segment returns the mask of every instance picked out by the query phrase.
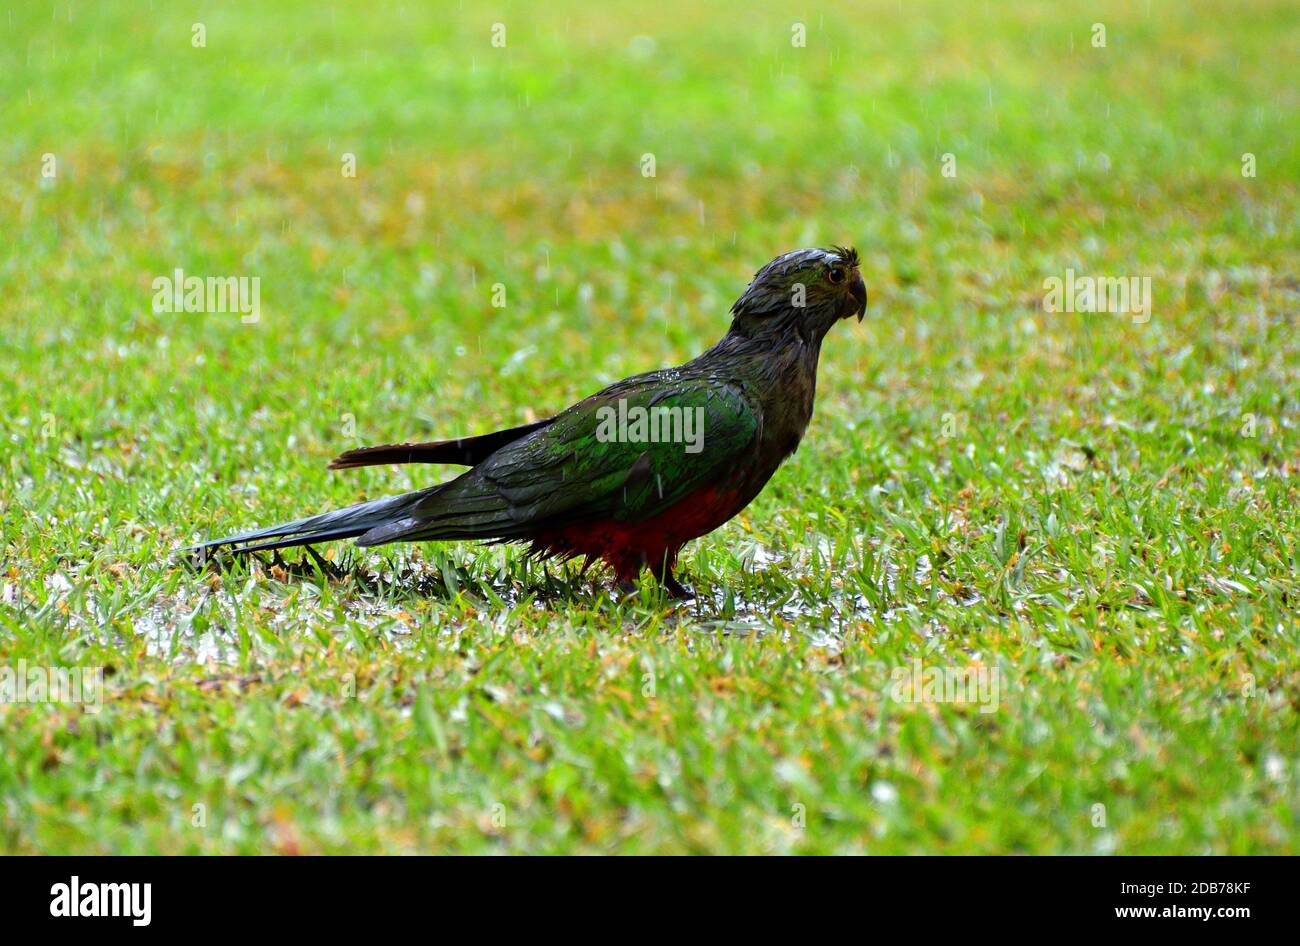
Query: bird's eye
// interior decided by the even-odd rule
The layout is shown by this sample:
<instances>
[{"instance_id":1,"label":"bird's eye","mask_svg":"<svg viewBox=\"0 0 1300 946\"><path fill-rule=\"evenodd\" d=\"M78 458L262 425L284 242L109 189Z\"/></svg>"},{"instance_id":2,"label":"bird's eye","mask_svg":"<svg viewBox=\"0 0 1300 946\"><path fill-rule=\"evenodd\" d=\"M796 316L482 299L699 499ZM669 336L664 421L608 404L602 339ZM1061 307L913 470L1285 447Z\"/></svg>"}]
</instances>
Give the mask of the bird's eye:
<instances>
[{"instance_id":1,"label":"bird's eye","mask_svg":"<svg viewBox=\"0 0 1300 946\"><path fill-rule=\"evenodd\" d=\"M839 267L832 267L829 272L828 277L831 283L836 284L843 282L845 275L844 269Z\"/></svg>"}]
</instances>

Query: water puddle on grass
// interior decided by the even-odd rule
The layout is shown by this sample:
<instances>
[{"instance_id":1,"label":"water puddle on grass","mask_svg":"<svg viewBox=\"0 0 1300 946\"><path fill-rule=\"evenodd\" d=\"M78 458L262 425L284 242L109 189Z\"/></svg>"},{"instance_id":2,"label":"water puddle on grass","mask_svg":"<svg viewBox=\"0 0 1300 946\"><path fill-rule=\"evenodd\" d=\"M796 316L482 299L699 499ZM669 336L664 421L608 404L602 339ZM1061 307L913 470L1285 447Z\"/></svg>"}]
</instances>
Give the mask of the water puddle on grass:
<instances>
[{"instance_id":1,"label":"water puddle on grass","mask_svg":"<svg viewBox=\"0 0 1300 946\"><path fill-rule=\"evenodd\" d=\"M134 622L136 630L144 638L146 652L149 656L165 658L177 663L191 663L221 665L235 664L240 656L237 639L226 640L220 632L214 630L198 633L180 623L169 622L159 614L163 610L160 606L153 614L138 618Z\"/></svg>"},{"instance_id":2,"label":"water puddle on grass","mask_svg":"<svg viewBox=\"0 0 1300 946\"><path fill-rule=\"evenodd\" d=\"M157 599L130 619L150 655L173 662L220 666L238 663L244 656L288 658L325 647L405 650L429 633L456 635L471 627L505 635L527 625L543 629L573 611L610 611L610 629L645 627L647 611L659 612L665 624L685 631L734 635L799 635L836 652L849 631L902 621L924 636L944 632L942 620L933 616L936 604L964 609L981 601L977 593L959 597L932 585L938 579L927 555L918 556L903 575L888 549L874 549L869 576L863 576L862 556L837 556L825 540L780 556L755 545L745 551L739 572L732 563L696 584L700 595L680 603L652 597L622 602L610 600L603 572L580 575L577 566L543 567L531 563L523 569L495 554L463 566L454 557L390 556L360 558L329 578L326 589L319 573L297 563L236 573L187 585ZM861 591L869 581L871 597Z\"/></svg>"},{"instance_id":3,"label":"water puddle on grass","mask_svg":"<svg viewBox=\"0 0 1300 946\"><path fill-rule=\"evenodd\" d=\"M368 640L397 646L415 632L410 623L399 620L393 607L356 598L342 605L346 621L340 621L339 611L318 606L319 589L312 585L281 586L255 579L236 590L213 590L167 595L155 601L146 613L132 617L132 624L150 656L178 663L195 663L216 666L237 664L245 654L254 659L266 657L292 658L309 649L332 645L335 640L344 651L357 647L354 635L361 630Z\"/></svg>"},{"instance_id":4,"label":"water puddle on grass","mask_svg":"<svg viewBox=\"0 0 1300 946\"><path fill-rule=\"evenodd\" d=\"M787 633L794 628L810 636L813 641L838 646L839 636L845 631L865 625L896 623L910 617L925 637L943 630L942 625L936 618L921 619L922 606L933 611L930 600L907 601L900 591L900 568L887 554L878 563L878 585L882 586L889 604L883 607L869 600L865 594L851 590L852 575L829 576L827 563L833 560L831 544L823 538L815 544L817 562L808 562L808 554L798 554L782 559L757 546L750 552L755 569L778 571L786 590L781 594L748 596L721 589L695 602L695 612L705 625L730 634ZM933 569L928 555L920 555L906 585L929 590ZM963 608L978 604L982 599L974 590L960 597L941 590L932 590L936 601Z\"/></svg>"}]
</instances>

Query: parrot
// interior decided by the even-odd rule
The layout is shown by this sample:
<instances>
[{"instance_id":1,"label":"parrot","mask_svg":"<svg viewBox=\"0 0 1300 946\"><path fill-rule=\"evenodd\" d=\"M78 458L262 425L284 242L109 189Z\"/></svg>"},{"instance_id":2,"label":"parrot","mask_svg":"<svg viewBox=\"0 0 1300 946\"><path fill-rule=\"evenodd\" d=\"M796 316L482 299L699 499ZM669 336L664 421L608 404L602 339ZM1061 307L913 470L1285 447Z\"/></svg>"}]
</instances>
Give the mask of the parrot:
<instances>
[{"instance_id":1,"label":"parrot","mask_svg":"<svg viewBox=\"0 0 1300 946\"><path fill-rule=\"evenodd\" d=\"M729 329L715 345L685 364L627 377L550 417L491 433L450 440L377 445L348 450L328 464L334 471L389 464L443 464L469 467L457 477L432 486L193 545L179 551L204 557L303 546L316 557L313 544L353 538L361 548L391 543L460 540L529 544L528 553L541 559L584 559L583 574L594 561L606 564L619 591L631 592L647 568L671 598L691 598L694 593L675 576L678 555L685 544L722 526L746 507L799 445L812 417L821 342L841 319L866 315L867 296L856 249L833 246L787 251L761 267L731 308Z\"/></svg>"}]
</instances>

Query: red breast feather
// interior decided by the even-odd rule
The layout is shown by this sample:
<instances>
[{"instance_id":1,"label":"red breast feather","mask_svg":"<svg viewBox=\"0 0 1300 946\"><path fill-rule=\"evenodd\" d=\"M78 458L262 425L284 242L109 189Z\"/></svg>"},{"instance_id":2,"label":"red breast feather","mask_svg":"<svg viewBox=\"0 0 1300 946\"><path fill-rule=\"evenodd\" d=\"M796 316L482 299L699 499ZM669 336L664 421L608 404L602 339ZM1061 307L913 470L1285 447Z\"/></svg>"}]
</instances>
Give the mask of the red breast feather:
<instances>
[{"instance_id":1,"label":"red breast feather","mask_svg":"<svg viewBox=\"0 0 1300 946\"><path fill-rule=\"evenodd\" d=\"M532 537L531 553L543 558L586 556L584 568L597 558L602 560L614 571L618 581L633 581L644 566L657 571L662 567L673 568L679 550L687 541L708 533L727 521L738 511L735 492L719 490L716 486L707 486L699 489L660 514L638 522L625 522L613 519L594 520L545 530Z\"/></svg>"}]
</instances>

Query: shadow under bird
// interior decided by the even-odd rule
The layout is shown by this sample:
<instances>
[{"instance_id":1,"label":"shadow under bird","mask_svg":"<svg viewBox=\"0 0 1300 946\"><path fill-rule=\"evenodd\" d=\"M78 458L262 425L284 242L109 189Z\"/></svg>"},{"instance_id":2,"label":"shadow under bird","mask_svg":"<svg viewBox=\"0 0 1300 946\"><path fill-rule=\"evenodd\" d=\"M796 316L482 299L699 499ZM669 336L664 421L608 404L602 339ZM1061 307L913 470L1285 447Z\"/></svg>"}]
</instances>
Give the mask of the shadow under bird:
<instances>
[{"instance_id":1,"label":"shadow under bird","mask_svg":"<svg viewBox=\"0 0 1300 946\"><path fill-rule=\"evenodd\" d=\"M723 525L750 503L785 459L797 448L812 416L820 347L829 329L841 319L865 314L867 297L854 248L801 249L778 256L759 271L733 307L729 332L709 350L679 367L648 372L622 380L551 417L529 424L465 439L368 447L344 452L329 465L333 469L404 463L459 464L471 469L445 483L199 544L183 551L223 549L242 554L355 537L363 548L401 541L464 540L531 543L531 552L543 558L602 560L612 569L620 589L629 590L642 570L649 567L670 595L690 596L673 574L682 545ZM677 434L695 420L695 440L685 445L681 436L650 438L656 419Z\"/></svg>"}]
</instances>

